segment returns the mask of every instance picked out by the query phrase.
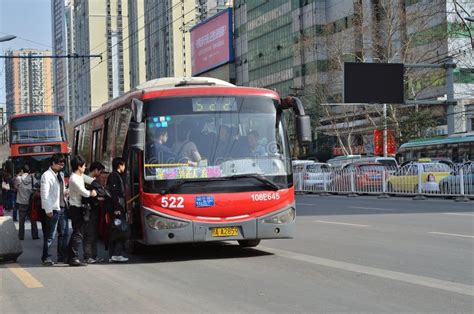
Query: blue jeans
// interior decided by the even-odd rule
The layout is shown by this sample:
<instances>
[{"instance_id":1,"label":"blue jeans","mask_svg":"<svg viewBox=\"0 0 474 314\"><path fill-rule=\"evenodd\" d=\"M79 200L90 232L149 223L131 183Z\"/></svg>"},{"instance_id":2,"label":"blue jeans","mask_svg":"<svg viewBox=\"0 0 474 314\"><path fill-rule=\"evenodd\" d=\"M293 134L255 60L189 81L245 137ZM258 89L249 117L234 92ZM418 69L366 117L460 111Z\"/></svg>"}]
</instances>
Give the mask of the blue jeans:
<instances>
[{"instance_id":1,"label":"blue jeans","mask_svg":"<svg viewBox=\"0 0 474 314\"><path fill-rule=\"evenodd\" d=\"M56 230L58 223L59 215L59 211L53 211L53 216L49 217L45 215L42 220L43 240L43 246L42 261L51 260L51 254L50 249L56 235Z\"/></svg>"},{"instance_id":2,"label":"blue jeans","mask_svg":"<svg viewBox=\"0 0 474 314\"><path fill-rule=\"evenodd\" d=\"M67 262L68 252L69 233L68 216L66 212L65 208L62 207L59 213L57 227L58 237L57 256L59 261Z\"/></svg>"},{"instance_id":3,"label":"blue jeans","mask_svg":"<svg viewBox=\"0 0 474 314\"><path fill-rule=\"evenodd\" d=\"M14 191L10 190L9 192L8 190L8 208L13 210L12 215L13 220L16 221L18 220L18 209L16 203L16 198L17 194L16 191Z\"/></svg>"}]
</instances>

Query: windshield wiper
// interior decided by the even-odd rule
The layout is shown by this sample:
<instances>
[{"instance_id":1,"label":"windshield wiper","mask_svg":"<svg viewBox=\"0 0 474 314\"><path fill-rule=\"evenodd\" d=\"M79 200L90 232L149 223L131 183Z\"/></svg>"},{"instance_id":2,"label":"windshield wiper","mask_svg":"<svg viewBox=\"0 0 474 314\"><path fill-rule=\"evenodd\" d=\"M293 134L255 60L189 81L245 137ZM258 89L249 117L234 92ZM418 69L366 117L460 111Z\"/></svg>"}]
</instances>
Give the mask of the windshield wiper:
<instances>
[{"instance_id":1,"label":"windshield wiper","mask_svg":"<svg viewBox=\"0 0 474 314\"><path fill-rule=\"evenodd\" d=\"M263 183L268 187L269 187L273 190L279 190L279 186L271 180L267 178L260 174L254 173L252 174L244 174L234 175L226 178L232 179L247 178L252 178L257 180Z\"/></svg>"},{"instance_id":2,"label":"windshield wiper","mask_svg":"<svg viewBox=\"0 0 474 314\"><path fill-rule=\"evenodd\" d=\"M183 180L176 182L172 185L166 189L162 189L160 192L161 195L167 194L181 186L190 183L195 183L200 182L200 183L212 181L225 181L234 180L242 178L248 178L255 179L265 184L265 186L270 188L275 191L280 189L278 185L271 180L265 177L260 174L244 174L234 175L226 177L205 178L199 179L189 179Z\"/></svg>"}]
</instances>

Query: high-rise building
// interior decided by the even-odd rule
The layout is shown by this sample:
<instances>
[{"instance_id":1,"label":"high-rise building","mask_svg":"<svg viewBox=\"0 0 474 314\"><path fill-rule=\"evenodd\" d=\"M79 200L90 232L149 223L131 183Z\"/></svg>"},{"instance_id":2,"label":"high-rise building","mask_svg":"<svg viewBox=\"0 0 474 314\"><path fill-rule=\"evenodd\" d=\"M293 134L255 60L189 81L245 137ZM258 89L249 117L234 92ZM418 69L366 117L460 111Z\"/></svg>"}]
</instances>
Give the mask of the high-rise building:
<instances>
[{"instance_id":1,"label":"high-rise building","mask_svg":"<svg viewBox=\"0 0 474 314\"><path fill-rule=\"evenodd\" d=\"M216 13L232 5L233 1L225 0L165 0L159 1L149 0L145 0L144 5L145 17L146 79L149 80L154 78L174 76L191 76L191 47L189 30L198 23L210 17Z\"/></svg>"},{"instance_id":2,"label":"high-rise building","mask_svg":"<svg viewBox=\"0 0 474 314\"><path fill-rule=\"evenodd\" d=\"M11 50L6 52L6 56L13 57L5 60L5 78L7 115L23 113L46 112L52 112L53 108L52 77L52 66L51 59L40 57L47 56L51 56L51 52L31 49L23 49L19 50Z\"/></svg>"},{"instance_id":3,"label":"high-rise building","mask_svg":"<svg viewBox=\"0 0 474 314\"><path fill-rule=\"evenodd\" d=\"M54 110L55 112L63 114L66 121L71 121L68 91L68 66L69 60L65 58L57 58L52 59L53 69L53 80ZM51 14L52 18L52 22L53 54L57 56L64 56L69 52L68 47L68 37L66 31L66 11L65 0L53 0L51 3L52 10Z\"/></svg>"},{"instance_id":4,"label":"high-rise building","mask_svg":"<svg viewBox=\"0 0 474 314\"><path fill-rule=\"evenodd\" d=\"M107 101L120 95L129 89L129 77L128 62L124 63L124 60L128 60L128 52L124 51L123 46L124 38L128 37L128 30L122 26L128 24L127 5L126 1L118 0L108 0L104 1L76 1L74 7L74 31L76 50L77 54L84 55L100 54L103 58L85 58L75 59L75 73L78 79L80 88L76 92L76 99L80 100L78 106L83 110L82 114L95 110Z\"/></svg>"}]
</instances>

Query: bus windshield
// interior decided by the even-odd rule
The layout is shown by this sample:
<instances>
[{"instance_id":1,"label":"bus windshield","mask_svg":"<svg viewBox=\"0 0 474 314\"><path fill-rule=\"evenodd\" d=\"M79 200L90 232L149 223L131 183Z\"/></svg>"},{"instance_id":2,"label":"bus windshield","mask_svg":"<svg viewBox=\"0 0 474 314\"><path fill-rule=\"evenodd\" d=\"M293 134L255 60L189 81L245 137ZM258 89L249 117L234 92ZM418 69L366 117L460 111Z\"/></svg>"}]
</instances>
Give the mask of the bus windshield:
<instances>
[{"instance_id":1,"label":"bus windshield","mask_svg":"<svg viewBox=\"0 0 474 314\"><path fill-rule=\"evenodd\" d=\"M45 115L35 115L33 116L28 116L13 118L10 123L11 139L11 144L39 143L40 142L60 142L66 140L64 125L61 117L55 115L51 116Z\"/></svg>"},{"instance_id":2,"label":"bus windshield","mask_svg":"<svg viewBox=\"0 0 474 314\"><path fill-rule=\"evenodd\" d=\"M283 124L277 120L276 101L267 97L247 96L198 96L194 97L180 97L153 99L145 103L146 127L145 166L145 182L163 182L173 180L199 180L210 178L242 177L246 175L271 177L272 181L286 181L291 172L288 145Z\"/></svg>"}]
</instances>

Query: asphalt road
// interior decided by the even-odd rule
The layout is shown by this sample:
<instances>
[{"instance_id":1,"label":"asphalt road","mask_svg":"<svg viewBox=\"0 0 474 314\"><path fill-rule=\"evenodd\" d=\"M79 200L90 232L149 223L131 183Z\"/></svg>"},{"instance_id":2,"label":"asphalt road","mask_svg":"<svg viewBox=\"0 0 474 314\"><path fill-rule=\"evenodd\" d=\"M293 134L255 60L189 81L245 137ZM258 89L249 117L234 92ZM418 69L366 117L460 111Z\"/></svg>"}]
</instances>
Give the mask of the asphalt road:
<instances>
[{"instance_id":1,"label":"asphalt road","mask_svg":"<svg viewBox=\"0 0 474 314\"><path fill-rule=\"evenodd\" d=\"M263 240L261 245L252 249L241 249L234 243L158 247L143 255L133 256L128 264L100 264L74 268L63 265L44 267L40 265L41 241L32 241L27 231L27 240L23 241L24 252L16 264L0 264L0 313L57 312L289 312L461 312L474 312L474 202L456 203L451 200L432 199L417 201L407 198L378 199L373 197L357 197L298 195L297 200L297 234L294 240Z\"/></svg>"}]
</instances>

